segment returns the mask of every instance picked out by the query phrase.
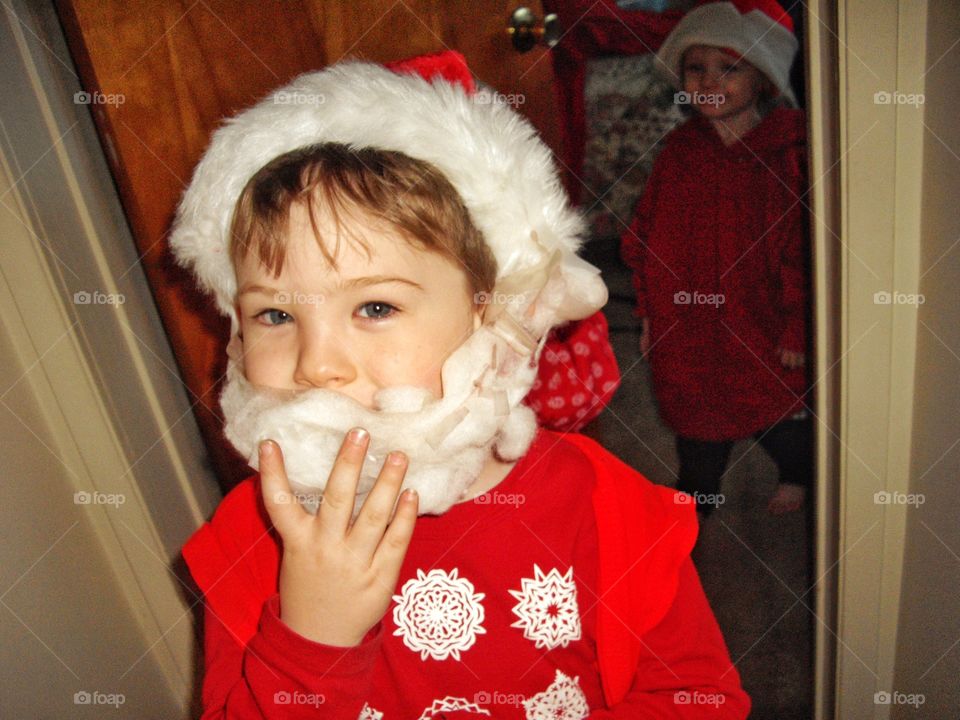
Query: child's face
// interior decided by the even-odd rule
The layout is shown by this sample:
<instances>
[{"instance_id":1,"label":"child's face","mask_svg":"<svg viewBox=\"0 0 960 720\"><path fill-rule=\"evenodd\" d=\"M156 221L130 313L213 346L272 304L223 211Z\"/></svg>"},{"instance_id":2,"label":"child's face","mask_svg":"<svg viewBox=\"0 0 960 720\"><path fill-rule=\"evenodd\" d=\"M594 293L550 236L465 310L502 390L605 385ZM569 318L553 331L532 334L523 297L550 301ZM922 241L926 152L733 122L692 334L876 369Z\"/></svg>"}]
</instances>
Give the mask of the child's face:
<instances>
[{"instance_id":1,"label":"child's face","mask_svg":"<svg viewBox=\"0 0 960 720\"><path fill-rule=\"evenodd\" d=\"M750 63L716 47L694 45L685 51L683 61L683 85L697 111L709 119L716 120L730 120L746 112L755 111L765 82L765 76Z\"/></svg>"},{"instance_id":2,"label":"child's face","mask_svg":"<svg viewBox=\"0 0 960 720\"><path fill-rule=\"evenodd\" d=\"M317 243L305 209L298 204L292 207L285 263L277 278L251 252L237 269L238 293L237 309L241 325L246 379L256 385L293 390L320 388L336 390L370 408L379 389L405 384L428 389L438 398L442 396L440 370L447 357L479 327L480 317L466 273L456 262L433 251L419 249L393 231L372 222L368 216L344 218L370 249L369 257L360 245L345 238L340 244L336 271L328 265ZM321 237L336 237L331 219L317 217Z\"/></svg>"}]
</instances>

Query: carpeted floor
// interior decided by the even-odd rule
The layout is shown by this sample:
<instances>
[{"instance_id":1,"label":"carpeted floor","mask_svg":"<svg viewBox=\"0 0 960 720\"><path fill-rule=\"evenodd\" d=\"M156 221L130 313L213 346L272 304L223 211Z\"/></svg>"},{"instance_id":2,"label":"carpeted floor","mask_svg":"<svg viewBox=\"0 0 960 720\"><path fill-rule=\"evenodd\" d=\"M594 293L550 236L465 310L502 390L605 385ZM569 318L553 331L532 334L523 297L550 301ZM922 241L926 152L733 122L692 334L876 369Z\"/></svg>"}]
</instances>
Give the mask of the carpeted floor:
<instances>
[{"instance_id":1,"label":"carpeted floor","mask_svg":"<svg viewBox=\"0 0 960 720\"><path fill-rule=\"evenodd\" d=\"M722 488L726 501L704 524L693 556L706 592L728 644L731 657L755 706L750 717L757 720L798 720L811 718L812 659L811 644L814 616L805 606L812 606L809 520L807 511L776 518L766 512L766 503L776 486L776 468L760 447L746 441L736 444ZM637 321L633 318L629 274L618 258L616 240L594 241L584 250L586 258L602 269L612 297L605 311L611 327L611 338L623 375L622 385L608 408L584 431L657 483L675 485L677 463L672 434L659 420L650 385L648 364L639 358Z\"/></svg>"}]
</instances>

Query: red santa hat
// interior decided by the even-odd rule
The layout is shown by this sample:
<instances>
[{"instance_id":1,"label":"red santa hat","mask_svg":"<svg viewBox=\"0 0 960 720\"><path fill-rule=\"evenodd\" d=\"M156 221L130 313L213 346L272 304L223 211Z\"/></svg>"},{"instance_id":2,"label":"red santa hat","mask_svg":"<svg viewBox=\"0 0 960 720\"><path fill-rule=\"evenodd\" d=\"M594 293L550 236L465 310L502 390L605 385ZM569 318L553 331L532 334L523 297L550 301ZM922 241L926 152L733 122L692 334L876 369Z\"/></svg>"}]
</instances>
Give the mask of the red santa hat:
<instances>
[{"instance_id":1,"label":"red santa hat","mask_svg":"<svg viewBox=\"0 0 960 720\"><path fill-rule=\"evenodd\" d=\"M235 204L248 180L267 163L284 153L314 144L329 142L397 151L435 166L454 186L493 253L498 265L497 286L490 297L514 302L515 308L488 308L488 316L524 317L523 328L515 327L520 344L535 345L553 325L588 316L605 303L607 292L597 270L575 256L587 229L581 216L570 207L551 153L529 122L487 89L477 89L462 54L449 51L395 63L389 67L351 60L302 76L226 122L215 133L181 201L169 242L178 262L194 272L202 288L214 294L219 310L238 326L234 308L236 280L229 252L229 233Z\"/></svg>"},{"instance_id":2,"label":"red santa hat","mask_svg":"<svg viewBox=\"0 0 960 720\"><path fill-rule=\"evenodd\" d=\"M797 103L789 82L790 69L798 49L792 19L775 0L733 0L728 2L704 2L688 12L668 36L657 53L658 67L678 89L682 89L682 62L684 53L690 46L701 45L723 48L746 60L766 75L786 101L794 107Z\"/></svg>"}]
</instances>

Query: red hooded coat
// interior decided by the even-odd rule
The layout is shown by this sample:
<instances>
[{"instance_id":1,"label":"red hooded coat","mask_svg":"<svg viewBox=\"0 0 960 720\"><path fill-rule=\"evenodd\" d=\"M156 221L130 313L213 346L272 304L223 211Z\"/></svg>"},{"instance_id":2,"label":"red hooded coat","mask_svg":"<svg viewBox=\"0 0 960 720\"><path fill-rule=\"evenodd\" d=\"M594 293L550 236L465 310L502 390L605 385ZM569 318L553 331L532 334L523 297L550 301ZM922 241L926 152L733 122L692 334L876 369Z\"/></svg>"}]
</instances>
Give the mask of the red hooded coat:
<instances>
[{"instance_id":1,"label":"red hooded coat","mask_svg":"<svg viewBox=\"0 0 960 720\"><path fill-rule=\"evenodd\" d=\"M742 439L801 410L806 382L804 369L788 370L780 363L779 348L804 353L807 298L806 181L805 121L802 111L777 107L738 142L726 147L710 123L698 115L670 133L639 203L635 220L622 240L622 257L632 269L639 316L649 318L651 338L650 358L655 392L663 420L681 436L710 441Z\"/></svg>"}]
</instances>

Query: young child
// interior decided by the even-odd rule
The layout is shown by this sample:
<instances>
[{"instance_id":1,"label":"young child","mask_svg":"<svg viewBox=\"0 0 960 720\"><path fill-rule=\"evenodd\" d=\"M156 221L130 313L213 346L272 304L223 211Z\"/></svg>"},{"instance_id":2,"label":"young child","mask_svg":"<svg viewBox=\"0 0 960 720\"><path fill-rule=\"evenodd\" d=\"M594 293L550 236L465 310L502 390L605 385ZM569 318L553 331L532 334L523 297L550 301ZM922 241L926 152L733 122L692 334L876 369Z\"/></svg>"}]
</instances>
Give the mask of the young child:
<instances>
[{"instance_id":1,"label":"young child","mask_svg":"<svg viewBox=\"0 0 960 720\"><path fill-rule=\"evenodd\" d=\"M260 472L237 486L182 551L205 599L203 718L634 718L642 716L745 718L750 708L688 555L696 536L695 513L668 488L653 485L586 438L536 429L533 412L521 402L535 380L538 350L552 326L595 313L607 295L597 272L575 256L582 224L567 206L548 151L525 120L484 94L475 92L462 57L446 52L388 69L365 63L345 63L302 77L218 129L181 204L170 244L233 322L228 381L221 399L229 438Z\"/></svg>"},{"instance_id":2,"label":"young child","mask_svg":"<svg viewBox=\"0 0 960 720\"><path fill-rule=\"evenodd\" d=\"M789 72L797 47L789 16L772 0L703 3L685 16L658 50L658 63L677 85L678 97L691 104L695 115L669 135L641 198L634 223L622 239L622 257L632 269L642 327L640 350L650 358L655 393L662 418L677 434L676 445L680 463L678 489L693 495L703 516L715 506L733 442L753 435L779 467L780 485L768 508L775 514L800 509L812 474L811 422L805 410L806 235L805 222L805 122L789 87Z\"/></svg>"}]
</instances>

